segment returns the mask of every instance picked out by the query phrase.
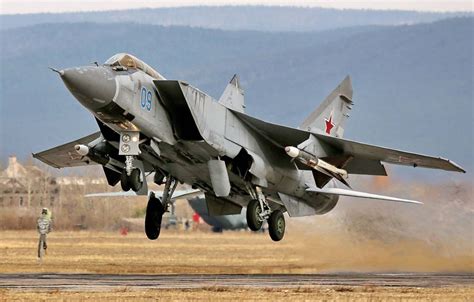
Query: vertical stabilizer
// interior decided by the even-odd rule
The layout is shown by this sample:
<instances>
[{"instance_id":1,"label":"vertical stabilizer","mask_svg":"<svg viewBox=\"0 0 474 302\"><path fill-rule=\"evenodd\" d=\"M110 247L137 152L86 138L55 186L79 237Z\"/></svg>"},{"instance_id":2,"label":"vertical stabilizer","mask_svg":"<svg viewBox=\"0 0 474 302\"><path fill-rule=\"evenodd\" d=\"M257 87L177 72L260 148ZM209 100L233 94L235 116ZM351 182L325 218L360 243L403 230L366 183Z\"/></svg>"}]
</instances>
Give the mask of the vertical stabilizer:
<instances>
[{"instance_id":1,"label":"vertical stabilizer","mask_svg":"<svg viewBox=\"0 0 474 302\"><path fill-rule=\"evenodd\" d=\"M229 83L226 87L221 97L220 96L219 102L228 108L241 112L244 112L245 105L244 102L244 92L240 85L239 77L236 75L234 75Z\"/></svg>"},{"instance_id":2,"label":"vertical stabilizer","mask_svg":"<svg viewBox=\"0 0 474 302\"><path fill-rule=\"evenodd\" d=\"M318 108L311 113L298 128L315 132L322 132L328 135L338 137L343 137L345 122L349 116L349 112L352 108L353 103L352 100L353 91L350 77L348 75L330 95L320 104Z\"/></svg>"}]
</instances>

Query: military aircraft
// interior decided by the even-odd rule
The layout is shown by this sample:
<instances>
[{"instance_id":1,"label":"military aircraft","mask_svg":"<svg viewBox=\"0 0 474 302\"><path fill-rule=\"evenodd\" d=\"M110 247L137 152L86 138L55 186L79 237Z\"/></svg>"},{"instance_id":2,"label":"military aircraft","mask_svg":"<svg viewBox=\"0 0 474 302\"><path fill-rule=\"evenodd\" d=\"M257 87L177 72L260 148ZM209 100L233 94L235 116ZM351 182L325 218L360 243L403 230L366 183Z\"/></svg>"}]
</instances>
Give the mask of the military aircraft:
<instances>
[{"instance_id":1,"label":"military aircraft","mask_svg":"<svg viewBox=\"0 0 474 302\"><path fill-rule=\"evenodd\" d=\"M412 203L418 201L373 194L351 190L348 181L349 174L387 175L383 163L465 172L461 167L446 159L390 149L366 144L342 138L346 121L353 105L351 80L348 76L302 123L298 129L260 120L245 113L244 93L237 76L233 77L218 100L181 80L168 80L144 62L129 54L122 53L113 56L104 63L60 70L54 69L77 100L95 116L100 131L66 144L35 154L34 157L56 168L101 164L109 185L113 186L120 182L124 191L132 190L140 194L148 194L146 176L154 172L154 182L165 187L162 198L151 195L148 202L145 223L145 233L149 239L158 239L160 232L161 217L168 207L178 182L186 183L204 193L210 215L238 214L245 206L248 227L255 232L267 221L270 237L275 241L282 240L285 230L284 212L293 217L325 214L335 207L340 196L349 196Z\"/></svg>"}]
</instances>

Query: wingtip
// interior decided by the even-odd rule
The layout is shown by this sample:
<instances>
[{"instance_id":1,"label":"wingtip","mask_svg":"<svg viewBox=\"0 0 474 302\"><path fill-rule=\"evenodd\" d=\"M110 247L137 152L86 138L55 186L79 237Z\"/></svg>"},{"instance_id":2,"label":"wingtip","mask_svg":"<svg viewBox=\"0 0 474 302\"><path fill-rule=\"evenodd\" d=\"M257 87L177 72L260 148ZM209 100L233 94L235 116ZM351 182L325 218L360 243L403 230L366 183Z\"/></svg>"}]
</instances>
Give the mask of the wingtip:
<instances>
[{"instance_id":1,"label":"wingtip","mask_svg":"<svg viewBox=\"0 0 474 302\"><path fill-rule=\"evenodd\" d=\"M455 162L448 159L443 159L445 160L453 167L454 167L453 171L462 173L466 173L466 170L461 166L456 163Z\"/></svg>"},{"instance_id":2,"label":"wingtip","mask_svg":"<svg viewBox=\"0 0 474 302\"><path fill-rule=\"evenodd\" d=\"M462 173L466 173L467 171L459 165L455 164L457 163L451 162L453 165L454 166L456 167L458 172Z\"/></svg>"}]
</instances>

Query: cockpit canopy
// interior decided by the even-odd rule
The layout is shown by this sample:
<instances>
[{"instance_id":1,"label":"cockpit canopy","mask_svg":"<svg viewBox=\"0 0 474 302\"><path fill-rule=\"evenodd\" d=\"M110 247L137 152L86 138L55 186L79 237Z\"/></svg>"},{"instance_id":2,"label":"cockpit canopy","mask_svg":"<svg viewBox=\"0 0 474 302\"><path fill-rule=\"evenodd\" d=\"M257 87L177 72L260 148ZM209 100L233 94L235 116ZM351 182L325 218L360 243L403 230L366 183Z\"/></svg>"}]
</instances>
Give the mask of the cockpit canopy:
<instances>
[{"instance_id":1,"label":"cockpit canopy","mask_svg":"<svg viewBox=\"0 0 474 302\"><path fill-rule=\"evenodd\" d=\"M163 79L165 78L148 65L139 59L130 54L124 53L120 53L113 56L107 60L104 64L115 67L115 66L119 66L123 67L127 69L132 68L138 69L144 72L150 76L157 79Z\"/></svg>"}]
</instances>

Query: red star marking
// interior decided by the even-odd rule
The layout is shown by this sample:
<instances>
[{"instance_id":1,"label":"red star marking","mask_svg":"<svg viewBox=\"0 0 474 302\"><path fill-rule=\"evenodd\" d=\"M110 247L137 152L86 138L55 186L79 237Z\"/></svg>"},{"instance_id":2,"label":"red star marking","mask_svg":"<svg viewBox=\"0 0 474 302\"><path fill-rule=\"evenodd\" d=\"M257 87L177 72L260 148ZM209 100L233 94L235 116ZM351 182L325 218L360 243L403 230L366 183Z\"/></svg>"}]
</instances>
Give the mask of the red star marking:
<instances>
[{"instance_id":1,"label":"red star marking","mask_svg":"<svg viewBox=\"0 0 474 302\"><path fill-rule=\"evenodd\" d=\"M331 129L335 126L332 121L332 115L328 118L330 119L325 119L325 123L326 127L325 131L327 134L331 134Z\"/></svg>"}]
</instances>

